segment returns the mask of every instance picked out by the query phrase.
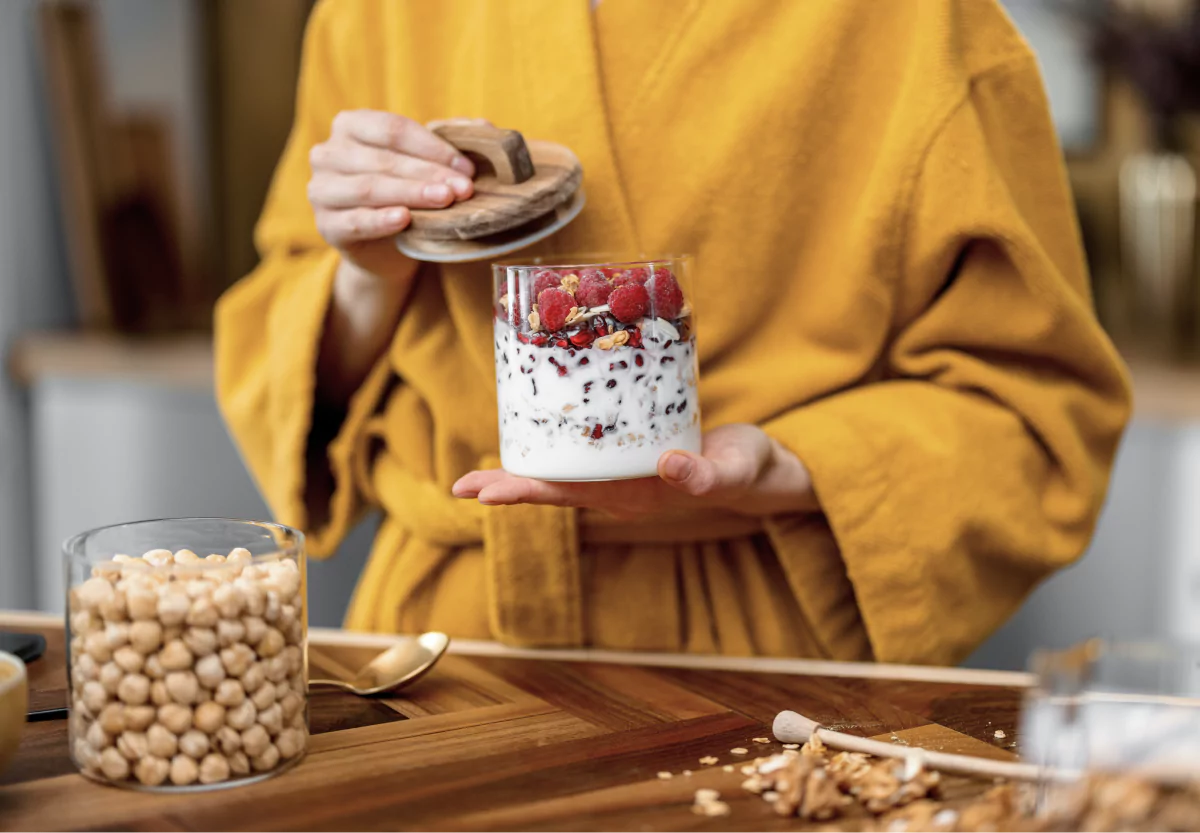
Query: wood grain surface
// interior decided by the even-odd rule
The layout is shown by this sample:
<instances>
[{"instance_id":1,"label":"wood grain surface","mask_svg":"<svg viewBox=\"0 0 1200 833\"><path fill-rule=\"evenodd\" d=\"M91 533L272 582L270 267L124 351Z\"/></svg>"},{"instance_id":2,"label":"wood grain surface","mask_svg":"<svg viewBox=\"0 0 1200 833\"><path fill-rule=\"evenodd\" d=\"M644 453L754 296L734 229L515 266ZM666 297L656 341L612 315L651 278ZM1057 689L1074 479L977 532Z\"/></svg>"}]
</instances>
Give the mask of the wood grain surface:
<instances>
[{"instance_id":1,"label":"wood grain surface","mask_svg":"<svg viewBox=\"0 0 1200 833\"><path fill-rule=\"evenodd\" d=\"M0 776L0 830L389 830L684 830L803 829L802 821L777 817L762 800L741 790L737 766L756 756L780 751L778 743L754 743L754 738L770 737L770 724L778 710L795 709L837 730L903 743L1004 759L1014 758L1021 689L969 683L811 675L453 654L403 696L370 700L322 689L310 695L311 748L297 768L260 784L191 795L152 795L97 785L76 774L67 755L66 721L27 724L16 762ZM347 676L377 652L378 637L324 639L316 632L309 649L312 676ZM30 665L31 709L65 703L65 661L61 628L42 626L50 646L46 656ZM703 818L689 811L696 789L716 788L733 807L729 817ZM944 793L951 803L981 793L989 784L947 778ZM0 625L28 630L30 622L0 617ZM698 759L712 754L720 761L704 767ZM852 830L864 820L848 819L843 826ZM660 770L675 773L671 780L659 780Z\"/></svg>"}]
</instances>

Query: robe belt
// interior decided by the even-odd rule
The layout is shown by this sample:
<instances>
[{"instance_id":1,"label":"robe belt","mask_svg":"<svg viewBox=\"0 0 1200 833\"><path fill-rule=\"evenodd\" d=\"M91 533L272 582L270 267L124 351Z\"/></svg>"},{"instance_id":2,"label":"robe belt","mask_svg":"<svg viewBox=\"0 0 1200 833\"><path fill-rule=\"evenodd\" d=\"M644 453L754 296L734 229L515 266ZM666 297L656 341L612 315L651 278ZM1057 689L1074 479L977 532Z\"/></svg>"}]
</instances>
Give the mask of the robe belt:
<instances>
[{"instance_id":1,"label":"robe belt","mask_svg":"<svg viewBox=\"0 0 1200 833\"><path fill-rule=\"evenodd\" d=\"M415 477L385 452L375 458L372 489L392 521L426 543L449 548L483 546L491 623L495 637L510 644L547 647L581 645L585 636L580 564L580 543L605 544L675 544L743 538L764 531L760 520L717 511L675 513L649 521L617 520L592 511L533 505L484 507L477 502L452 498L445 489L432 482ZM481 461L482 467L493 468L500 462L494 456Z\"/></svg>"}]
</instances>

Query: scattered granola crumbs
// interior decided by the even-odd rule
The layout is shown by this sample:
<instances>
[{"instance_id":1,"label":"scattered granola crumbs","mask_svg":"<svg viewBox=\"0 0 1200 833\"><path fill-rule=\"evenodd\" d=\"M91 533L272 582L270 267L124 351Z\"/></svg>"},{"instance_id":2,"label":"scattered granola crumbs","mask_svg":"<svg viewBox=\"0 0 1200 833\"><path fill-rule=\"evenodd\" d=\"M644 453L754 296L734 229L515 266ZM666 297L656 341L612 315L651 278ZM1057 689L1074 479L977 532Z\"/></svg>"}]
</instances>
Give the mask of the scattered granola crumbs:
<instances>
[{"instance_id":1,"label":"scattered granola crumbs","mask_svg":"<svg viewBox=\"0 0 1200 833\"><path fill-rule=\"evenodd\" d=\"M772 791L766 791L762 793L762 800L773 803L778 800L779 796L778 792Z\"/></svg>"},{"instance_id":2,"label":"scattered granola crumbs","mask_svg":"<svg viewBox=\"0 0 1200 833\"><path fill-rule=\"evenodd\" d=\"M733 765L724 765L722 768L723 772L732 773L735 769Z\"/></svg>"},{"instance_id":3,"label":"scattered granola crumbs","mask_svg":"<svg viewBox=\"0 0 1200 833\"><path fill-rule=\"evenodd\" d=\"M682 771L682 775L685 777L689 777L693 774L691 770L686 769Z\"/></svg>"},{"instance_id":4,"label":"scattered granola crumbs","mask_svg":"<svg viewBox=\"0 0 1200 833\"><path fill-rule=\"evenodd\" d=\"M714 756L704 756L699 759L699 763L705 766L709 766L718 763L718 758Z\"/></svg>"},{"instance_id":5,"label":"scattered granola crumbs","mask_svg":"<svg viewBox=\"0 0 1200 833\"><path fill-rule=\"evenodd\" d=\"M661 771L657 773L657 778L661 780L669 780L673 778L673 773L666 771Z\"/></svg>"},{"instance_id":6,"label":"scattered granola crumbs","mask_svg":"<svg viewBox=\"0 0 1200 833\"><path fill-rule=\"evenodd\" d=\"M1003 739L1007 737L1006 733L1002 730L996 730L994 733L994 738L999 739Z\"/></svg>"},{"instance_id":7,"label":"scattered granola crumbs","mask_svg":"<svg viewBox=\"0 0 1200 833\"><path fill-rule=\"evenodd\" d=\"M800 745L795 743L784 743L781 748L791 750L799 749Z\"/></svg>"},{"instance_id":8,"label":"scattered granola crumbs","mask_svg":"<svg viewBox=\"0 0 1200 833\"><path fill-rule=\"evenodd\" d=\"M759 744L765 744L770 743L769 738L765 737L755 737L752 742Z\"/></svg>"},{"instance_id":9,"label":"scattered granola crumbs","mask_svg":"<svg viewBox=\"0 0 1200 833\"><path fill-rule=\"evenodd\" d=\"M749 776L757 773L757 767L753 764L745 764L740 769L741 774Z\"/></svg>"},{"instance_id":10,"label":"scattered granola crumbs","mask_svg":"<svg viewBox=\"0 0 1200 833\"><path fill-rule=\"evenodd\" d=\"M726 816L730 814L730 806L725 802L718 800L693 805L693 812L707 817L715 817Z\"/></svg>"},{"instance_id":11,"label":"scattered granola crumbs","mask_svg":"<svg viewBox=\"0 0 1200 833\"><path fill-rule=\"evenodd\" d=\"M731 754L740 755L744 755L748 753L748 749L741 747L735 747L730 750Z\"/></svg>"},{"instance_id":12,"label":"scattered granola crumbs","mask_svg":"<svg viewBox=\"0 0 1200 833\"><path fill-rule=\"evenodd\" d=\"M703 802L714 801L720 798L720 794L718 790L707 788L702 788L697 790L696 791L694 797L695 802L699 803Z\"/></svg>"}]
</instances>

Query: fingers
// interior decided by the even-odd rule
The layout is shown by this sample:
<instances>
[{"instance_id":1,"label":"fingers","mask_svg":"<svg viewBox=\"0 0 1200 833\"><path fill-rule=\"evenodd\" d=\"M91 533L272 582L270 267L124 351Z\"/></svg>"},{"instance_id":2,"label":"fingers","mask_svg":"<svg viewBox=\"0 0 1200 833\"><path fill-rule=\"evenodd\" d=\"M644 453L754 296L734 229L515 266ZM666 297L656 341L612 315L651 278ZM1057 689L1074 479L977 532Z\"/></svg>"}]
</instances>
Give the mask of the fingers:
<instances>
[{"instance_id":1,"label":"fingers","mask_svg":"<svg viewBox=\"0 0 1200 833\"><path fill-rule=\"evenodd\" d=\"M568 507L588 505L586 497L580 494L580 484L554 483L509 475L505 475L482 488L476 498L485 505L539 504Z\"/></svg>"},{"instance_id":2,"label":"fingers","mask_svg":"<svg viewBox=\"0 0 1200 833\"><path fill-rule=\"evenodd\" d=\"M315 145L310 152L310 163L316 177L332 174L357 175L383 175L397 178L449 184L459 198L471 196L473 185L470 178L450 168L416 157L345 140L338 140Z\"/></svg>"},{"instance_id":3,"label":"fingers","mask_svg":"<svg viewBox=\"0 0 1200 833\"><path fill-rule=\"evenodd\" d=\"M393 206L432 209L445 207L455 200L455 193L445 182L432 182L376 175L316 175L309 181L308 198L317 210L332 210L363 207L378 208Z\"/></svg>"},{"instance_id":4,"label":"fingers","mask_svg":"<svg viewBox=\"0 0 1200 833\"><path fill-rule=\"evenodd\" d=\"M408 226L412 216L408 209L403 206L383 209L360 208L338 211L322 211L317 214L318 231L333 246L339 248L352 244L375 240L398 233Z\"/></svg>"},{"instance_id":5,"label":"fingers","mask_svg":"<svg viewBox=\"0 0 1200 833\"><path fill-rule=\"evenodd\" d=\"M475 498L484 487L501 479L508 476L503 470L495 469L494 470L476 471L471 472L459 479L452 487L451 491L453 496L459 498Z\"/></svg>"},{"instance_id":6,"label":"fingers","mask_svg":"<svg viewBox=\"0 0 1200 833\"><path fill-rule=\"evenodd\" d=\"M368 110L342 111L334 119L332 133L334 138L348 138L364 144L413 156L451 168L467 176L474 175L474 167L468 159L447 142L436 135L428 128L409 118L392 113Z\"/></svg>"},{"instance_id":7,"label":"fingers","mask_svg":"<svg viewBox=\"0 0 1200 833\"><path fill-rule=\"evenodd\" d=\"M660 457L658 467L659 476L664 482L685 493L696 497L717 498L740 492L752 484L757 474L756 462L745 455L726 455L711 458L680 451L668 451Z\"/></svg>"}]
</instances>

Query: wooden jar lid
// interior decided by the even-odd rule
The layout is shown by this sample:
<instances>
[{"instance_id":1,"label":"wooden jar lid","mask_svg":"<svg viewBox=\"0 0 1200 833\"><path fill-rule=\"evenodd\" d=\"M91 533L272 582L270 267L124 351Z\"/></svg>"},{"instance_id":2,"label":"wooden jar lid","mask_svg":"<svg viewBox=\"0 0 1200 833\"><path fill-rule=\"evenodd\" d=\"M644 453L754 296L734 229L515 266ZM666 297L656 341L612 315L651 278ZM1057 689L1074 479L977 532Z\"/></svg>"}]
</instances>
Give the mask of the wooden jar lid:
<instances>
[{"instance_id":1,"label":"wooden jar lid","mask_svg":"<svg viewBox=\"0 0 1200 833\"><path fill-rule=\"evenodd\" d=\"M519 238L522 227L530 226L531 233L540 229L577 195L582 179L582 168L576 156L565 146L543 141L525 141L519 132L482 125L455 124L438 127L434 131L472 158L477 167L473 197L443 209L413 210L411 226L396 237L402 251L412 249L451 253L461 241L464 252L475 252L488 246L487 238L498 235L512 248L511 242Z\"/></svg>"}]
</instances>

